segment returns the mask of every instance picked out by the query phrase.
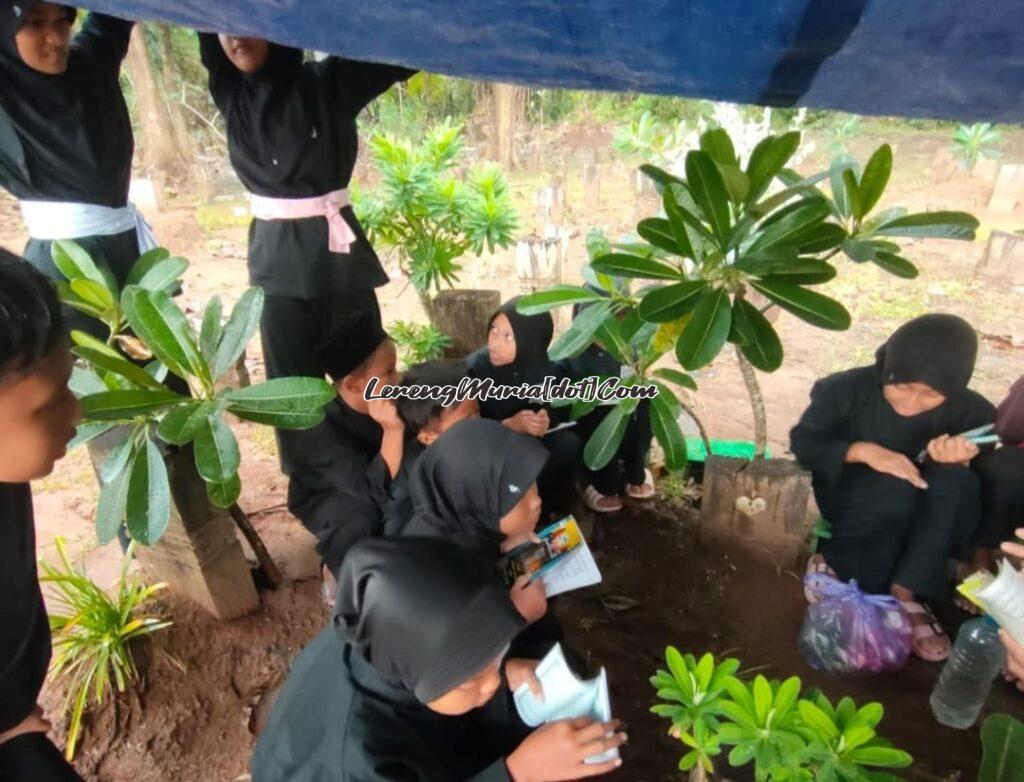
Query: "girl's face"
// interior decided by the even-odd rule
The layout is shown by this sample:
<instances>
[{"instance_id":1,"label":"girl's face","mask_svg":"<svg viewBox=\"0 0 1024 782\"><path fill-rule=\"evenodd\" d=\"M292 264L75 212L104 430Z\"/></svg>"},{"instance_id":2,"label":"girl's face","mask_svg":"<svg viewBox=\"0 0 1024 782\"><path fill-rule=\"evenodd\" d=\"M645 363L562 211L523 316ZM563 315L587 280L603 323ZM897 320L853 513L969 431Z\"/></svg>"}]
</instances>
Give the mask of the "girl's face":
<instances>
[{"instance_id":1,"label":"girl's face","mask_svg":"<svg viewBox=\"0 0 1024 782\"><path fill-rule=\"evenodd\" d=\"M265 64L268 56L269 46L266 40L257 38L233 36L221 34L219 40L226 55L235 67L244 73L250 74L258 72Z\"/></svg>"},{"instance_id":2,"label":"girl's face","mask_svg":"<svg viewBox=\"0 0 1024 782\"><path fill-rule=\"evenodd\" d=\"M508 539L526 538L533 533L540 517L542 503L536 482L529 487L517 504L501 518L499 528L503 535Z\"/></svg>"},{"instance_id":3,"label":"girl's face","mask_svg":"<svg viewBox=\"0 0 1024 782\"><path fill-rule=\"evenodd\" d=\"M516 344L514 332L507 316L503 313L499 313L492 321L488 334L488 349L490 361L493 366L502 366L510 364L516 359Z\"/></svg>"},{"instance_id":4,"label":"girl's face","mask_svg":"<svg viewBox=\"0 0 1024 782\"><path fill-rule=\"evenodd\" d=\"M883 386L883 393L886 400L898 415L905 417L911 417L932 411L942 405L945 401L945 396L924 383L914 382L889 384Z\"/></svg>"},{"instance_id":5,"label":"girl's face","mask_svg":"<svg viewBox=\"0 0 1024 782\"><path fill-rule=\"evenodd\" d=\"M437 699L426 704L431 710L444 715L453 716L464 714L487 703L494 695L501 684L500 667L504 654L493 661L485 670L454 688Z\"/></svg>"},{"instance_id":6,"label":"girl's face","mask_svg":"<svg viewBox=\"0 0 1024 782\"><path fill-rule=\"evenodd\" d=\"M61 75L67 70L72 24L66 7L46 2L40 2L31 6L22 19L15 36L16 47L19 55L25 64L35 70L48 75Z\"/></svg>"}]
</instances>

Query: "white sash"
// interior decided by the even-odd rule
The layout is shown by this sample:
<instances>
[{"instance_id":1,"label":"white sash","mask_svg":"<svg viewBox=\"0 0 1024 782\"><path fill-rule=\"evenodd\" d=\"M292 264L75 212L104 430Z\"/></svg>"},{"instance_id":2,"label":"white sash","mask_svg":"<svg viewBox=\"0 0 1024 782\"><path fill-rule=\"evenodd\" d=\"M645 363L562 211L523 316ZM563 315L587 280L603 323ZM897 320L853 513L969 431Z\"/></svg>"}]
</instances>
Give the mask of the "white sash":
<instances>
[{"instance_id":1,"label":"white sash","mask_svg":"<svg viewBox=\"0 0 1024 782\"><path fill-rule=\"evenodd\" d=\"M19 202L24 219L31 237L40 240L71 240L94 236L114 235L132 230L136 230L140 254L159 246L153 230L136 206L130 203L123 208L113 208L84 203L36 201L23 200Z\"/></svg>"}]
</instances>

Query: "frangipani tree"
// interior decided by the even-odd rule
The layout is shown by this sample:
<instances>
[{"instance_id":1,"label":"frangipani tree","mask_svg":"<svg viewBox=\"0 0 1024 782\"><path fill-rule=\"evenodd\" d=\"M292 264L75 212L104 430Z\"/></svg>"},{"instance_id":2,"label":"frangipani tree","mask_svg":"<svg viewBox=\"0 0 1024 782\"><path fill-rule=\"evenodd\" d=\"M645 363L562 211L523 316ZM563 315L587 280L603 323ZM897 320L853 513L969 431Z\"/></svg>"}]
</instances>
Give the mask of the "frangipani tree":
<instances>
[{"instance_id":1,"label":"frangipani tree","mask_svg":"<svg viewBox=\"0 0 1024 782\"><path fill-rule=\"evenodd\" d=\"M594 303L552 347L552 359L578 353L598 338L607 346L614 335L606 333L621 319L655 329L651 345L671 346L680 365L691 372L707 365L730 343L734 348L753 407L756 456L763 456L767 442L766 416L755 369L771 373L781 366L785 351L778 333L763 312L775 305L813 326L836 331L851 327L851 315L843 304L813 289L837 276L836 259L873 264L898 277L912 280L919 272L895 239L932 237L973 240L979 222L967 213L946 211L909 214L902 206L877 210L890 179L893 153L887 144L878 148L861 170L851 158L838 159L828 170L804 178L787 167L800 144L799 132L768 136L758 143L743 166L727 133L715 128L700 136L700 147L686 154L685 179L648 165L640 169L658 184L663 198L663 214L642 220L636 228L641 241L634 249L610 251L594 259L589 267L608 298L580 286L561 286L524 298L519 309L528 314L584 302ZM621 437L619 430L596 431L587 449L587 464L595 453L613 453ZM641 286L633 293L623 293L612 284L612 278L632 279ZM750 301L752 291L770 303L761 307ZM610 441L601 447L591 444L600 437ZM679 461L665 452L670 468ZM817 186L828 181L830 193Z\"/></svg>"},{"instance_id":2,"label":"frangipani tree","mask_svg":"<svg viewBox=\"0 0 1024 782\"><path fill-rule=\"evenodd\" d=\"M158 541L169 523L171 497L164 453L168 446L192 446L196 468L214 505L227 508L236 502L240 493L240 450L226 415L282 429L312 428L324 418L323 407L336 396L333 387L323 379L301 377L276 379L241 389L218 389L215 382L236 363L259 323L264 297L261 288L247 288L222 326L222 305L218 296L208 301L198 335L169 292L177 287L188 263L159 248L143 255L134 267L123 290L99 270L86 251L74 242L55 242L54 260L69 282L59 287L62 301L107 323L111 333L106 342L79 331L72 331L73 351L88 367L77 368L71 382L85 413L74 444L86 443L116 427L128 426L128 435L108 453L99 469L102 486L96 517L97 535L101 544L111 541L123 523L136 541L149 546ZM179 378L187 392L174 390L165 382L169 374Z\"/></svg>"}]
</instances>

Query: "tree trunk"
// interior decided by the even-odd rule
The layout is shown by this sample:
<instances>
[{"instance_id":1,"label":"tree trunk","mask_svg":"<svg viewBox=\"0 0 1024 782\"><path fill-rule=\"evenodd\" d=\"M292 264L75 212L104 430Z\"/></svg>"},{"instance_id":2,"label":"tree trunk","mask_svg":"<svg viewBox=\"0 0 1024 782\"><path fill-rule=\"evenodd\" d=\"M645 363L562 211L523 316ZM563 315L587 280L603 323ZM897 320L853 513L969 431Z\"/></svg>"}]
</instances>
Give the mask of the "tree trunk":
<instances>
[{"instance_id":1,"label":"tree trunk","mask_svg":"<svg viewBox=\"0 0 1024 782\"><path fill-rule=\"evenodd\" d=\"M739 346L735 346L735 352L751 403L754 422L754 430L755 458L762 458L766 452L767 440L766 412L763 398L756 375L756 371L743 354Z\"/></svg>"},{"instance_id":2,"label":"tree trunk","mask_svg":"<svg viewBox=\"0 0 1024 782\"><path fill-rule=\"evenodd\" d=\"M445 352L448 358L462 358L486 342L487 326L490 318L501 305L501 293L495 290L451 289L442 291L431 302L430 318L433 324L452 340L452 346Z\"/></svg>"},{"instance_id":3,"label":"tree trunk","mask_svg":"<svg viewBox=\"0 0 1024 782\"><path fill-rule=\"evenodd\" d=\"M526 89L515 85L494 83L492 87L492 118L493 122L491 144L491 156L504 168L513 168L519 165L515 142L516 132L525 112Z\"/></svg>"},{"instance_id":4,"label":"tree trunk","mask_svg":"<svg viewBox=\"0 0 1024 782\"><path fill-rule=\"evenodd\" d=\"M178 86L183 80L175 65L174 52L170 34L170 29L166 24L155 25L158 32L162 66L160 78L164 101L170 121L173 140L179 156L183 161L195 161L195 147L190 133L181 102L177 98ZM199 173L204 169L198 168Z\"/></svg>"},{"instance_id":5,"label":"tree trunk","mask_svg":"<svg viewBox=\"0 0 1024 782\"><path fill-rule=\"evenodd\" d=\"M169 176L179 176L185 168L186 162L180 153L175 140L174 131L160 91L147 40L142 25L136 25L132 33L131 42L126 60L126 69L133 88L143 143L141 148L143 164L151 170L161 172Z\"/></svg>"}]
</instances>

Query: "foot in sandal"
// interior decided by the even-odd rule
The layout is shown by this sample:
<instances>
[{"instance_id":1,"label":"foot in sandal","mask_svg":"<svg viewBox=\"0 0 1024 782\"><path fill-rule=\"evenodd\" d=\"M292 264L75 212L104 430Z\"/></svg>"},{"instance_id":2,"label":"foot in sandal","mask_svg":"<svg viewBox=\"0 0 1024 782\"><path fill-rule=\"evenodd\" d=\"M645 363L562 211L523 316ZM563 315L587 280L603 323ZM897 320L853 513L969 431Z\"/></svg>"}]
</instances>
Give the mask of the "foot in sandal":
<instances>
[{"instance_id":1,"label":"foot in sandal","mask_svg":"<svg viewBox=\"0 0 1024 782\"><path fill-rule=\"evenodd\" d=\"M613 513L622 510L623 505L621 499L616 496L610 496L601 494L593 485L588 485L583 493L583 498L585 503L590 510L596 513Z\"/></svg>"},{"instance_id":2,"label":"foot in sandal","mask_svg":"<svg viewBox=\"0 0 1024 782\"><path fill-rule=\"evenodd\" d=\"M643 500L649 499L655 495L655 487L653 475L649 469L645 469L645 477L643 485L628 484L626 490L627 495L632 499Z\"/></svg>"},{"instance_id":3,"label":"foot in sandal","mask_svg":"<svg viewBox=\"0 0 1024 782\"><path fill-rule=\"evenodd\" d=\"M941 662L948 658L951 648L950 638L927 606L915 600L913 592L895 584L892 589L893 596L900 600L913 625L913 653L921 659L930 662Z\"/></svg>"},{"instance_id":4,"label":"foot in sandal","mask_svg":"<svg viewBox=\"0 0 1024 782\"><path fill-rule=\"evenodd\" d=\"M838 575L827 563L824 557L821 553L815 553L809 558L805 572L805 575L820 575L827 576L838 579ZM806 585L804 589L805 598L810 605L816 604L821 599L818 595Z\"/></svg>"}]
</instances>

